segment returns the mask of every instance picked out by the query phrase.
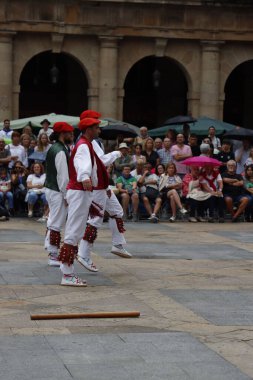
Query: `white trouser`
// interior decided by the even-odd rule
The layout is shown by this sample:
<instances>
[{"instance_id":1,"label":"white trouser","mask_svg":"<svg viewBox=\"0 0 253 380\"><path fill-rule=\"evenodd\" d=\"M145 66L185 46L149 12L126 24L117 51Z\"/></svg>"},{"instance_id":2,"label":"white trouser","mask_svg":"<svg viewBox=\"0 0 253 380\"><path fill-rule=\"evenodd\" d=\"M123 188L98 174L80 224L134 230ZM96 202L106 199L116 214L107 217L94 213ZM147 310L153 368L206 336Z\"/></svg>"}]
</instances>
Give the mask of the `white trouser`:
<instances>
[{"instance_id":1,"label":"white trouser","mask_svg":"<svg viewBox=\"0 0 253 380\"><path fill-rule=\"evenodd\" d=\"M48 232L47 232L45 240L45 247L48 251L48 252L54 256L57 256L58 252L58 248L55 246L50 244L50 230L58 231L59 232L61 231L66 220L67 212L67 208L65 203L63 194L54 190L46 189L46 197L49 207L49 215L47 223Z\"/></svg>"},{"instance_id":2,"label":"white trouser","mask_svg":"<svg viewBox=\"0 0 253 380\"><path fill-rule=\"evenodd\" d=\"M82 238L84 234L87 222L89 211L93 196L93 192L78 190L68 190L66 198L68 205L68 215L66 223L65 232L64 243L75 246L77 246L79 242ZM63 274L72 274L74 271L74 265L61 264L60 268Z\"/></svg>"},{"instance_id":3,"label":"white trouser","mask_svg":"<svg viewBox=\"0 0 253 380\"><path fill-rule=\"evenodd\" d=\"M104 214L104 211L107 211L109 215L119 217L117 218L122 218L123 214L123 210L117 198L113 192L111 192L111 197L109 198L105 190L94 190L93 193L93 201L100 205L103 209L102 214ZM115 218L109 218L109 225L112 235L112 245L126 244L126 241L124 237L124 234L119 232L116 222ZM90 258L90 255L92 244L87 241L82 239L79 248L78 255L84 258ZM97 228L101 228L103 221L103 217L97 216L93 218L89 218L87 223Z\"/></svg>"}]
</instances>

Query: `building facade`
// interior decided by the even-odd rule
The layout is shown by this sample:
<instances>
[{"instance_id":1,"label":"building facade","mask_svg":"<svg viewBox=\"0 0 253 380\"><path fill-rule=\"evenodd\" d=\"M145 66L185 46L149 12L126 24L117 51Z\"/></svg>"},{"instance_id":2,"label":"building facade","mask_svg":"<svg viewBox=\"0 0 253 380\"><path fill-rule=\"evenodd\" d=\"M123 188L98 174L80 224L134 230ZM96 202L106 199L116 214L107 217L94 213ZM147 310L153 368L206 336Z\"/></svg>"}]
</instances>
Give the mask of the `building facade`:
<instances>
[{"instance_id":1,"label":"building facade","mask_svg":"<svg viewBox=\"0 0 253 380\"><path fill-rule=\"evenodd\" d=\"M205 115L248 127L253 126L253 7L248 0L233 1L223 0L127 0L85 0L22 0L0 1L0 118L16 118L53 112L77 115L85 107L97 109L105 116L125 120L139 125L158 126L168 117L183 113L195 116Z\"/></svg>"}]
</instances>

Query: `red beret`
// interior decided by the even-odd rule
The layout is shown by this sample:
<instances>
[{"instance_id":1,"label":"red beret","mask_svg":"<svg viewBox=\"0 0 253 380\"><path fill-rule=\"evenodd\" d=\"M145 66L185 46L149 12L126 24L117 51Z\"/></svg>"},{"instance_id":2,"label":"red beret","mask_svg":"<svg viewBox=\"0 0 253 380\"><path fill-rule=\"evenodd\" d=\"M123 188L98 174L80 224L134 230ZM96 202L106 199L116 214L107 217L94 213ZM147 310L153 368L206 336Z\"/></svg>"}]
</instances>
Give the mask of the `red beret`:
<instances>
[{"instance_id":1,"label":"red beret","mask_svg":"<svg viewBox=\"0 0 253 380\"><path fill-rule=\"evenodd\" d=\"M98 125L100 124L100 120L99 119L91 118L87 118L80 120L80 121L78 126L81 131L85 130L89 127L93 126L94 125Z\"/></svg>"},{"instance_id":2,"label":"red beret","mask_svg":"<svg viewBox=\"0 0 253 380\"><path fill-rule=\"evenodd\" d=\"M53 127L54 132L58 133L69 132L73 132L74 130L74 128L72 126L65 122L56 122Z\"/></svg>"},{"instance_id":3,"label":"red beret","mask_svg":"<svg viewBox=\"0 0 253 380\"><path fill-rule=\"evenodd\" d=\"M93 118L97 119L101 117L101 114L99 112L91 110L86 110L82 112L80 116L80 120L84 119L85 118Z\"/></svg>"}]
</instances>

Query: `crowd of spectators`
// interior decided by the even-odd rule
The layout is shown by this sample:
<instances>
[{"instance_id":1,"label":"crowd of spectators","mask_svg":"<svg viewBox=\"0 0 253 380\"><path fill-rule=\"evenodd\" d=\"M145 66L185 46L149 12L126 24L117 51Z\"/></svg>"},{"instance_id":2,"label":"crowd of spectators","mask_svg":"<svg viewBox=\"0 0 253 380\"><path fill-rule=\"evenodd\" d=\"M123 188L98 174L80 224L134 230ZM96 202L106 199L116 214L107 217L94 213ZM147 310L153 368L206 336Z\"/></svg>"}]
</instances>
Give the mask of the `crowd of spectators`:
<instances>
[{"instance_id":1,"label":"crowd of spectators","mask_svg":"<svg viewBox=\"0 0 253 380\"><path fill-rule=\"evenodd\" d=\"M158 222L160 217L168 218L170 222L175 222L180 215L182 219L194 223L207 221L211 223L218 221L222 224L229 215L232 222L244 221L253 221L253 168L253 149L249 140L231 141L217 137L215 128L211 126L206 137L200 139L196 134L191 134L189 127L183 129L183 133L177 133L173 130L169 130L164 138L151 138L146 127L140 128L140 136L134 139L126 139L120 143L118 149L122 152L122 157L116 160L115 164L109 168L112 187L122 204L124 212L124 219L135 221L146 218L153 222ZM215 158L220 161L221 166L188 167L181 162L193 156L203 156Z\"/></svg>"},{"instance_id":2,"label":"crowd of spectators","mask_svg":"<svg viewBox=\"0 0 253 380\"><path fill-rule=\"evenodd\" d=\"M217 137L215 127L210 127L206 137L200 139L197 135L190 133L190 128L184 128L182 133L176 133L173 129L167 131L165 138L151 138L146 127L140 127L140 137L121 139L116 149L120 150L122 156L108 167L111 188L120 200L123 208L125 221L131 220L135 222L144 218L157 223L162 216L172 222L177 221L179 217L184 220L188 220L193 223L206 221L211 222L217 221L224 222L226 217L230 215L232 222L244 221L253 221L253 149L249 140L237 141L233 142ZM0 132L0 215L5 215L3 210L8 210L9 216L24 215L29 217L38 216L40 221L45 222L49 211L45 193L45 169L44 164L47 152L53 143L50 139L52 131L49 121L45 119L37 136L29 124L21 132L11 131L9 119L4 121L4 128ZM221 166L188 167L181 162L193 156L204 156L216 158L221 162ZM109 144L105 143L105 148L110 151Z\"/></svg>"},{"instance_id":3,"label":"crowd of spectators","mask_svg":"<svg viewBox=\"0 0 253 380\"><path fill-rule=\"evenodd\" d=\"M38 215L41 222L46 221L48 213L48 207L45 195L45 189L44 185L45 181L44 164L47 152L51 145L49 137L53 130L49 128L50 122L46 119L41 122L42 127L39 131L38 136L34 135L31 126L28 125L23 128L22 132L13 131L10 126L10 122L7 118L4 122L4 127L0 132L0 215L8 219L8 217L18 215L32 217ZM36 159L36 153L33 158L33 155L36 151L38 159Z\"/></svg>"}]
</instances>

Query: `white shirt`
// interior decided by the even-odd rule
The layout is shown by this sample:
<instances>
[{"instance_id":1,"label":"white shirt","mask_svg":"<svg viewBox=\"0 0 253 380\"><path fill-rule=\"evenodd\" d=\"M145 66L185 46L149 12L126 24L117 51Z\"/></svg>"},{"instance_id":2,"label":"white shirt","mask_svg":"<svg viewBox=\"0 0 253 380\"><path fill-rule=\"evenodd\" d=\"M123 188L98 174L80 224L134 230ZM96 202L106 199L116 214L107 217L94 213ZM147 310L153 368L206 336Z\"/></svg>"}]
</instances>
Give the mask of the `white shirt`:
<instances>
[{"instance_id":1,"label":"white shirt","mask_svg":"<svg viewBox=\"0 0 253 380\"><path fill-rule=\"evenodd\" d=\"M0 138L8 139L12 139L11 138L13 131L14 130L10 130L6 132L7 131L1 130L0 133Z\"/></svg>"},{"instance_id":2,"label":"white shirt","mask_svg":"<svg viewBox=\"0 0 253 380\"><path fill-rule=\"evenodd\" d=\"M53 133L53 129L49 128L48 129L46 132L43 128L41 129L40 130L38 135L39 137L42 133L46 133L48 137Z\"/></svg>"},{"instance_id":3,"label":"white shirt","mask_svg":"<svg viewBox=\"0 0 253 380\"><path fill-rule=\"evenodd\" d=\"M55 157L55 165L57 172L57 183L60 191L63 195L65 199L66 196L66 188L69 181L68 163L67 162L66 155L64 151L59 151Z\"/></svg>"},{"instance_id":4,"label":"white shirt","mask_svg":"<svg viewBox=\"0 0 253 380\"><path fill-rule=\"evenodd\" d=\"M106 154L104 154L104 152L95 139L94 141L93 139L92 144L93 148L95 152L99 158L103 163L106 166L108 166L114 162L117 158L121 157L121 153L118 151L114 151L110 153Z\"/></svg>"},{"instance_id":5,"label":"white shirt","mask_svg":"<svg viewBox=\"0 0 253 380\"><path fill-rule=\"evenodd\" d=\"M221 143L219 138L215 136L212 138L209 136L209 140L210 139L212 144L213 144L214 149L222 148L221 147Z\"/></svg>"},{"instance_id":6,"label":"white shirt","mask_svg":"<svg viewBox=\"0 0 253 380\"><path fill-rule=\"evenodd\" d=\"M93 187L97 186L98 181L97 176L97 168L96 161L94 161L94 164L92 168L92 163L89 149L87 145L85 144L81 144L77 149L74 159L74 165L77 175L77 181L80 182L91 178Z\"/></svg>"},{"instance_id":7,"label":"white shirt","mask_svg":"<svg viewBox=\"0 0 253 380\"><path fill-rule=\"evenodd\" d=\"M17 156L19 161L21 161L24 166L26 166L26 155L27 157L26 153L25 148L21 145L16 146L12 144L10 144L6 146L5 149L9 149L11 154L11 156ZM9 168L12 168L14 165L14 161L10 161L9 166Z\"/></svg>"},{"instance_id":8,"label":"white shirt","mask_svg":"<svg viewBox=\"0 0 253 380\"><path fill-rule=\"evenodd\" d=\"M250 149L247 150L242 149L244 148L240 148L235 151L235 157L236 161L237 159L240 155L242 151L243 150L242 157L241 155L241 160L238 162L237 163L236 173L239 174L241 174L245 170L244 166L246 162L246 161L249 157Z\"/></svg>"},{"instance_id":9,"label":"white shirt","mask_svg":"<svg viewBox=\"0 0 253 380\"><path fill-rule=\"evenodd\" d=\"M33 186L36 185L44 185L46 178L45 172L44 174L43 174L39 177L38 177L34 174L30 174L27 179L27 183L30 182L31 182ZM45 188L39 189L41 190L41 192L45 192ZM29 190L28 192L34 191L32 190L34 189L29 189Z\"/></svg>"}]
</instances>

